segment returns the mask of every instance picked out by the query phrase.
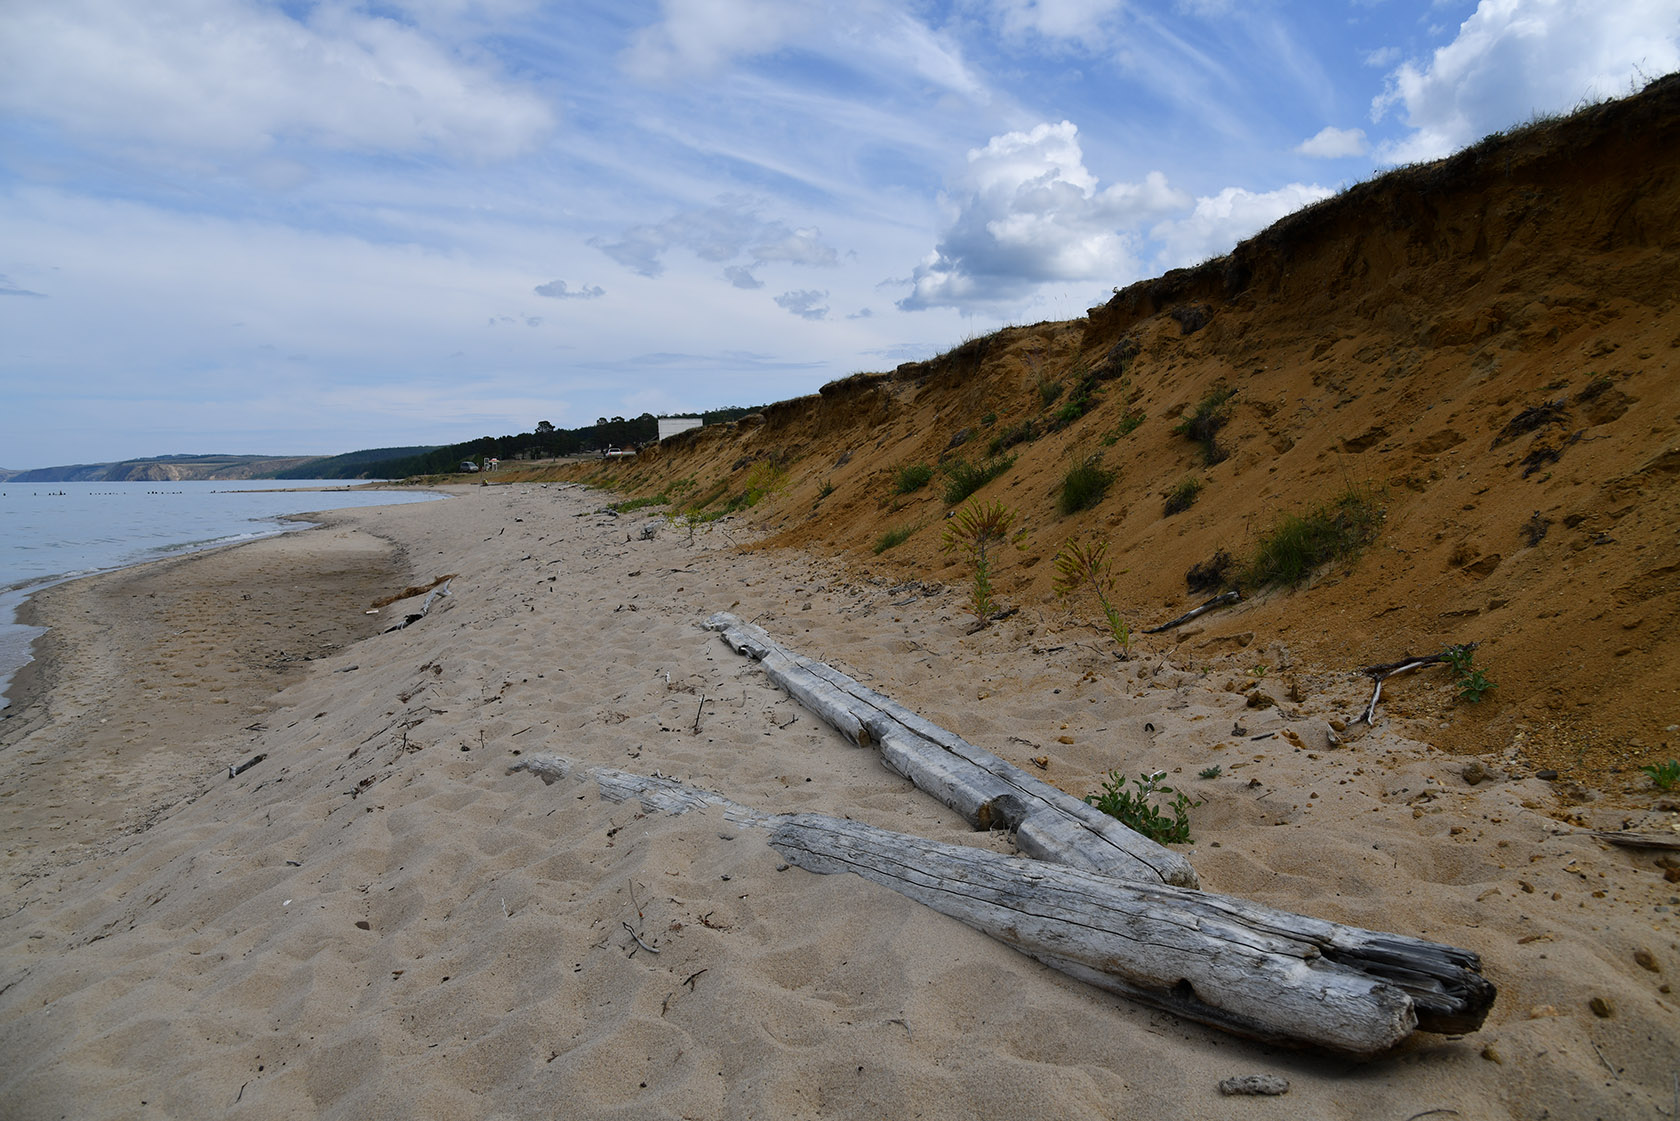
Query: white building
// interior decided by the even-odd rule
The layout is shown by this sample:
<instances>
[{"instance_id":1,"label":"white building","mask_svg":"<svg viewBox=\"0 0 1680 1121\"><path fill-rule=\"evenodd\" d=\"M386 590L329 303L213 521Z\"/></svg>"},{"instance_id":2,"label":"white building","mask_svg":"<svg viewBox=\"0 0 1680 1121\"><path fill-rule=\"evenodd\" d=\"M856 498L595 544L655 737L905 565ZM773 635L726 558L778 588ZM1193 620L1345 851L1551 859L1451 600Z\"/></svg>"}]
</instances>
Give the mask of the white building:
<instances>
[{"instance_id":1,"label":"white building","mask_svg":"<svg viewBox=\"0 0 1680 1121\"><path fill-rule=\"evenodd\" d=\"M699 417L668 417L658 419L658 439L662 441L681 432L703 426L703 420Z\"/></svg>"}]
</instances>

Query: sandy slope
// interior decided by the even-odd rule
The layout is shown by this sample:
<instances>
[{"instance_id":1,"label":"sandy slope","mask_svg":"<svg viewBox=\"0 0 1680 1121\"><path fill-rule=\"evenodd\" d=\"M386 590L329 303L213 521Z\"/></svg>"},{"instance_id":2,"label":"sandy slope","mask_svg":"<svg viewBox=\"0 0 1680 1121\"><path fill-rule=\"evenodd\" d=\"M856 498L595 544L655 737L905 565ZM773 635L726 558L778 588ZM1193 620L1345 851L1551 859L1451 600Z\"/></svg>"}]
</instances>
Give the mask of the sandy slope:
<instances>
[{"instance_id":1,"label":"sandy slope","mask_svg":"<svg viewBox=\"0 0 1680 1121\"><path fill-rule=\"evenodd\" d=\"M299 581L374 554L363 532L401 545L412 571L372 576L352 607L304 596L275 601L275 622L315 631L409 582L460 572L430 617L404 631L375 635L317 661L259 712L229 715L206 677L162 693L143 672L157 623L127 590L165 575L141 570L74 584L45 606L72 684L47 671L55 693L108 697L107 717L129 729L111 755L65 705L0 739L9 910L0 923L0 1098L15 1118L82 1117L1068 1117L1409 1117L1434 1109L1476 1118L1652 1117L1669 1108L1675 1062L1676 889L1648 857L1608 848L1538 811L1547 788L1536 778L1465 784L1454 761L1385 727L1329 750L1323 729L1359 687L1328 680L1298 705L1255 711L1233 690L1258 660L1286 671L1290 653L1262 639L1181 658L1167 640L1120 664L1085 630L1023 620L971 636L955 589L873 581L806 554L739 550L736 520L689 537L661 520L598 515L599 496L562 486L463 487L451 501L333 515L333 527L193 560L175 610L263 554ZM858 879L788 870L756 834L704 816L648 817L569 780L549 787L506 766L536 750L678 777L764 810L815 809L938 838L1008 849L1003 835L982 836L821 726L696 624L728 608L1018 763L1048 755L1048 778L1082 794L1108 769L1165 768L1201 797L1189 851L1207 887L1314 914L1464 945L1480 953L1501 994L1485 1031L1462 1039L1431 1038L1363 1066L1253 1046L1089 990L953 922ZM1283 1100L1220 1099L1218 1079L1261 1070L1285 1074L1294 1086ZM40 799L41 774L75 776L97 813ZM206 591L201 616L175 616L192 629L220 624L226 604ZM182 801L154 814L161 756ZM225 768L260 752L267 760L233 780ZM167 740L145 733L169 711ZM661 952L636 949L626 922ZM88 642L112 656L75 661Z\"/></svg>"},{"instance_id":2,"label":"sandy slope","mask_svg":"<svg viewBox=\"0 0 1680 1121\"><path fill-rule=\"evenodd\" d=\"M1242 562L1281 515L1304 513L1355 487L1385 511L1377 539L1356 559L1327 566L1300 589L1246 589L1250 600L1204 630L1290 644L1300 664L1330 675L1470 641L1495 689L1480 706L1459 705L1437 675L1395 691L1388 715L1416 739L1492 762L1514 747L1526 768L1561 772L1559 815L1652 808L1660 800L1639 768L1680 756L1680 485L1680 74L1634 97L1490 139L1450 159L1385 175L1281 221L1220 259L1128 287L1078 321L1009 328L891 372L857 375L739 422L686 433L638 458L579 471L634 497L660 494L710 510L768 491L751 512L773 541L875 567L888 579L953 578L940 547L945 475L911 494L895 493L898 468L987 459L992 444L1029 422L1035 437L1008 447L1012 467L975 496L1016 510L1025 552L1005 562L998 586L1009 602L1070 621L1051 593L1052 559L1069 537L1108 542L1121 610L1134 628L1172 617L1202 598L1185 576L1222 550ZM1174 427L1217 389L1232 392L1216 465ZM1063 514L1057 501L1068 470L1095 457L1117 477L1101 503ZM1188 479L1203 485L1191 509L1168 515L1165 496ZM871 550L889 528L916 531L877 561ZM1063 416L1083 380L1090 385L1090 410Z\"/></svg>"}]
</instances>

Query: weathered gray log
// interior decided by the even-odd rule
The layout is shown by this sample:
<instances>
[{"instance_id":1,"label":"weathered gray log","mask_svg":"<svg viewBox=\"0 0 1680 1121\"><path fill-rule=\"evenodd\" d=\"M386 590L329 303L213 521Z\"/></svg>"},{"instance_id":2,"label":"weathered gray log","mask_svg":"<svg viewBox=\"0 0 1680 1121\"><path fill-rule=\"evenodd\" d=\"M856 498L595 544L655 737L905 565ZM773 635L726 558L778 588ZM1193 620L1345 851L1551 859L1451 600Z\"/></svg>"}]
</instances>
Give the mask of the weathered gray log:
<instances>
[{"instance_id":1,"label":"weathered gray log","mask_svg":"<svg viewBox=\"0 0 1680 1121\"><path fill-rule=\"evenodd\" d=\"M1238 590L1233 589L1212 598L1195 608L1175 618L1157 626L1142 630L1143 634L1154 634L1178 627L1220 607L1239 602L1242 597Z\"/></svg>"},{"instance_id":2,"label":"weathered gray log","mask_svg":"<svg viewBox=\"0 0 1680 1121\"><path fill-rule=\"evenodd\" d=\"M1199 882L1188 859L1129 829L1111 817L950 732L822 662L803 657L774 642L762 629L720 612L706 621L733 649L760 662L770 679L857 745L879 747L883 763L981 828L1014 829L1019 849L1031 857L1121 877L1195 888Z\"/></svg>"},{"instance_id":3,"label":"weathered gray log","mask_svg":"<svg viewBox=\"0 0 1680 1121\"><path fill-rule=\"evenodd\" d=\"M568 773L588 774L611 800L637 799L648 812L720 811L732 824L769 829L769 843L791 863L818 873L852 872L947 914L1050 966L1100 988L1239 1035L1283 1045L1308 1045L1365 1058L1393 1048L1415 1029L1461 1034L1480 1027L1496 994L1472 952L1397 935L1361 930L1209 893L1107 877L1096 873L927 840L819 814L765 814L661 776L640 776L604 767L582 769L556 756L535 756L514 765L551 781Z\"/></svg>"}]
</instances>

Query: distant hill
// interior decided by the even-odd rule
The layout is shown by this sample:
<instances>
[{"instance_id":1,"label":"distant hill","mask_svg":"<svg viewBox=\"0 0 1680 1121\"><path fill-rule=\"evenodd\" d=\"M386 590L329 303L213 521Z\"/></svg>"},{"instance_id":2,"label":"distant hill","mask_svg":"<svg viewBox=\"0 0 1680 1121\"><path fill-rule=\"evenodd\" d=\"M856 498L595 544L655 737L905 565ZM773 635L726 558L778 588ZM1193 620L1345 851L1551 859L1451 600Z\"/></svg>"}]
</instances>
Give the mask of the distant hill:
<instances>
[{"instance_id":1,"label":"distant hill","mask_svg":"<svg viewBox=\"0 0 1680 1121\"><path fill-rule=\"evenodd\" d=\"M412 446L361 450L330 457L312 458L274 472L269 476L278 479L325 479L386 478L392 476L379 469L378 465L425 455L436 450L435 446Z\"/></svg>"},{"instance_id":2,"label":"distant hill","mask_svg":"<svg viewBox=\"0 0 1680 1121\"><path fill-rule=\"evenodd\" d=\"M240 480L258 478L279 477L278 473L306 463L319 462L319 457L205 454L201 455L174 455L128 460L112 463L68 465L17 471L0 470L0 482L108 482L214 480Z\"/></svg>"}]
</instances>

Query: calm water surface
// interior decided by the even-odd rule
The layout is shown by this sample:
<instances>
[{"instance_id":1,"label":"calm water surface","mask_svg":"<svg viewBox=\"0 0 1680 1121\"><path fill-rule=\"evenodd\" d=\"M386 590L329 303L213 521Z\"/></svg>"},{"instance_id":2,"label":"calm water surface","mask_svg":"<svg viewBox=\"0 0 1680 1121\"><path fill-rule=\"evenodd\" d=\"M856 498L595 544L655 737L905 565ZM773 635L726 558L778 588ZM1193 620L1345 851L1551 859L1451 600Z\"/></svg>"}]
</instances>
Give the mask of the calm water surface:
<instances>
[{"instance_id":1,"label":"calm water surface","mask_svg":"<svg viewBox=\"0 0 1680 1121\"><path fill-rule=\"evenodd\" d=\"M4 691L16 670L29 660L29 645L42 631L15 623L15 608L33 591L64 579L140 563L172 555L273 535L299 526L277 520L285 515L320 510L426 501L438 497L424 492L348 490L338 481L255 480L169 483L0 483L0 692Z\"/></svg>"}]
</instances>

